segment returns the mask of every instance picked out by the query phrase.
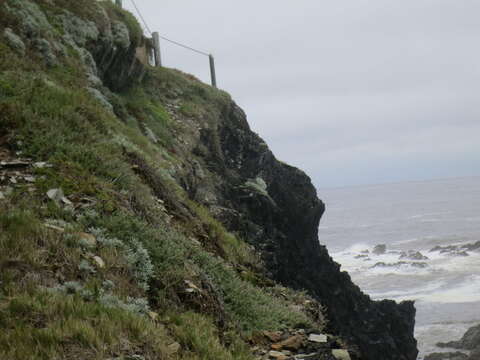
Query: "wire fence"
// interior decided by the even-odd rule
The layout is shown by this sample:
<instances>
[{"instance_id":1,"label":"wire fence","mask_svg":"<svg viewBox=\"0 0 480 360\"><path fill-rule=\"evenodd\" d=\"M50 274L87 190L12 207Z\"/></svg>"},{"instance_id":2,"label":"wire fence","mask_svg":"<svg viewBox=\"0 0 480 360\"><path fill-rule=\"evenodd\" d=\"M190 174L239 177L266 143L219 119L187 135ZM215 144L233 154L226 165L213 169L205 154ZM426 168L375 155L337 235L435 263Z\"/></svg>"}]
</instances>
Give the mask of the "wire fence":
<instances>
[{"instance_id":1,"label":"wire fence","mask_svg":"<svg viewBox=\"0 0 480 360\"><path fill-rule=\"evenodd\" d=\"M152 32L140 9L135 0L130 0L138 16L143 24L145 30L151 37L153 42L154 54L155 66L162 67L160 40L163 40L170 43L183 48L190 51L209 58L210 72L211 79L211 83L213 87L217 87L216 77L215 60L212 54L197 49L193 47L171 39L161 35L157 32ZM122 0L115 0L115 2L118 6L122 7Z\"/></svg>"}]
</instances>

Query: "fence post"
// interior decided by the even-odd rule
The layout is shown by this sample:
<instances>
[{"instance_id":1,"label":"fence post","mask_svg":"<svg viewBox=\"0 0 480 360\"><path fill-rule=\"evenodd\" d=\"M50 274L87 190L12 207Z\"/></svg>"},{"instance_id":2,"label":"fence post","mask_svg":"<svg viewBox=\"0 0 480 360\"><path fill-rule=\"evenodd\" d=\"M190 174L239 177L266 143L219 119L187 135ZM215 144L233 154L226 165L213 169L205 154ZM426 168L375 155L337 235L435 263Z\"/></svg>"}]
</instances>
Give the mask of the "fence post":
<instances>
[{"instance_id":1,"label":"fence post","mask_svg":"<svg viewBox=\"0 0 480 360\"><path fill-rule=\"evenodd\" d=\"M154 50L155 66L160 67L162 67L161 55L160 46L160 37L158 32L154 32L153 34L152 32Z\"/></svg>"},{"instance_id":2,"label":"fence post","mask_svg":"<svg viewBox=\"0 0 480 360\"><path fill-rule=\"evenodd\" d=\"M122 7L122 0L115 0L116 5L120 7L121 9Z\"/></svg>"},{"instance_id":3,"label":"fence post","mask_svg":"<svg viewBox=\"0 0 480 360\"><path fill-rule=\"evenodd\" d=\"M213 55L210 54L209 57L210 63L211 81L211 83L213 87L217 88L216 74L215 69L215 61Z\"/></svg>"}]
</instances>

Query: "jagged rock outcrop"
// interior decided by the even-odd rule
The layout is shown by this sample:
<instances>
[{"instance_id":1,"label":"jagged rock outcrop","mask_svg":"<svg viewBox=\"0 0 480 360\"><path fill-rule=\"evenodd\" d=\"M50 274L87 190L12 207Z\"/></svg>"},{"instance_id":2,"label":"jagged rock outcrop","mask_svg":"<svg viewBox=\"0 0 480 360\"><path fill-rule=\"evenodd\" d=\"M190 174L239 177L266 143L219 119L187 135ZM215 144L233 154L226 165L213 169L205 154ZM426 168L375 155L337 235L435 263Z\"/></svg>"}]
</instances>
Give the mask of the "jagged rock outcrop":
<instances>
[{"instance_id":1,"label":"jagged rock outcrop","mask_svg":"<svg viewBox=\"0 0 480 360\"><path fill-rule=\"evenodd\" d=\"M310 180L302 171L277 160L263 140L250 130L244 113L233 102L224 107L222 114L215 125L203 130L197 145L197 159L214 174L215 181L192 184L191 192L194 197L197 189L202 189L202 196L209 191L216 203L206 202L231 231L235 231L261 251L271 276L285 285L307 290L327 307L332 328L350 340L359 350L363 359L378 360L413 360L417 357L416 341L413 336L415 312L414 303L406 301L400 304L390 301L373 302L353 283L347 273L341 271L340 266L331 259L326 248L318 240L318 225L325 208Z\"/></svg>"}]
</instances>

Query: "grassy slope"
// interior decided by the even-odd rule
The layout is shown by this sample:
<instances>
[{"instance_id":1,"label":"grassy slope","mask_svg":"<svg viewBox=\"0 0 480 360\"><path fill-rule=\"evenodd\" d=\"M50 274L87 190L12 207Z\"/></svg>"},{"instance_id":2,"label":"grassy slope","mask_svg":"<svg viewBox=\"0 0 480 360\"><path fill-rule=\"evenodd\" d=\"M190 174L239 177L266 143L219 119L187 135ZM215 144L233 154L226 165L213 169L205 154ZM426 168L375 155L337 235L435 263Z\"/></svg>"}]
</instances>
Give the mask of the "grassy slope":
<instances>
[{"instance_id":1,"label":"grassy slope","mask_svg":"<svg viewBox=\"0 0 480 360\"><path fill-rule=\"evenodd\" d=\"M186 130L172 120L164 106L174 93L179 104L179 114L190 118L216 116L228 96L176 71L165 69L149 69L145 80L125 93L110 95L116 115L104 109L85 89L86 80L73 49L55 67L48 67L34 54L19 56L0 39L0 153L5 158L15 157L15 152L21 151L23 157L52 164L52 168L30 169L36 179L33 185L22 183L11 185L13 193L0 202L0 358L17 359L79 359L127 358L137 354L149 359L247 359L252 358L244 341L253 331L280 329L297 325L313 325L305 313L293 307L304 295L288 292L287 300L278 296L279 286L259 287L263 276L257 271L260 265L249 247L224 229L204 208L190 200L171 175L182 160L175 148L176 138ZM88 7L71 8L75 2L55 1L56 5L40 2L50 19L62 5L81 16L89 16ZM46 197L46 191L61 187L75 208L58 204ZM116 16L127 20L133 38L138 32L138 24L133 23L130 16L115 11ZM145 125L160 139L156 144L145 136ZM85 233L95 235L97 243L92 245L84 240ZM169 345L175 342L181 343L181 351L173 354ZM186 293L186 280L199 287ZM104 260L105 268L95 263L94 255ZM57 29L50 37L60 37L61 27ZM201 236L203 245L193 239ZM46 222L62 229L47 227Z\"/></svg>"}]
</instances>

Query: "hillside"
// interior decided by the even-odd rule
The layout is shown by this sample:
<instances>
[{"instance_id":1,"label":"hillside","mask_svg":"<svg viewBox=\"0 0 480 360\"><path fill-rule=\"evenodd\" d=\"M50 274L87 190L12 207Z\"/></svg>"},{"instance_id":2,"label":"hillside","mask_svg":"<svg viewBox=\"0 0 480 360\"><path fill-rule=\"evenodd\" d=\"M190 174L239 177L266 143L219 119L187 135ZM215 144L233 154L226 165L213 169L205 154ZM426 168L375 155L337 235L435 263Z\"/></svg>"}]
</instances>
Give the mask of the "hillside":
<instances>
[{"instance_id":1,"label":"hillside","mask_svg":"<svg viewBox=\"0 0 480 360\"><path fill-rule=\"evenodd\" d=\"M413 332L415 311L413 303L373 302L357 288L318 242L317 226L325 208L304 172L278 161L261 138L250 130L244 113L226 93L213 88L180 71L146 66L138 53L147 43L135 18L108 1L84 0L0 0L0 359L294 359L325 359L414 360L417 353Z\"/></svg>"}]
</instances>

